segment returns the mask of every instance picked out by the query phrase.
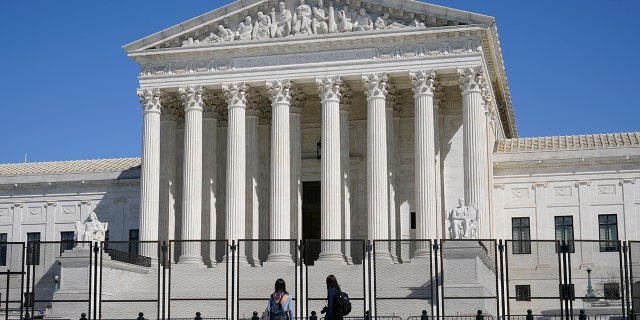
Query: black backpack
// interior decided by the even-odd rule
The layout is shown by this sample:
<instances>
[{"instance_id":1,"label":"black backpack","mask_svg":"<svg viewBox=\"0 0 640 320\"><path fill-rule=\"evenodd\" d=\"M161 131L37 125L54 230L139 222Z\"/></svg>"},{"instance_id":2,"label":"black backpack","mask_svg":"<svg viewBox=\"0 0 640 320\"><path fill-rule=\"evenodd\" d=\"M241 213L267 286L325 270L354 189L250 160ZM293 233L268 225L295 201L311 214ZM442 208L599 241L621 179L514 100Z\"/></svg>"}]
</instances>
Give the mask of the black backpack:
<instances>
[{"instance_id":1,"label":"black backpack","mask_svg":"<svg viewBox=\"0 0 640 320\"><path fill-rule=\"evenodd\" d=\"M337 302L335 305L335 314L341 315L344 316L348 315L351 311L352 307L348 294L340 290L337 290L337 294L336 296Z\"/></svg>"},{"instance_id":2,"label":"black backpack","mask_svg":"<svg viewBox=\"0 0 640 320\"><path fill-rule=\"evenodd\" d=\"M287 320L287 315L280 302L284 296L283 294L282 296L277 302L272 295L271 299L270 308L269 312L270 320Z\"/></svg>"}]
</instances>

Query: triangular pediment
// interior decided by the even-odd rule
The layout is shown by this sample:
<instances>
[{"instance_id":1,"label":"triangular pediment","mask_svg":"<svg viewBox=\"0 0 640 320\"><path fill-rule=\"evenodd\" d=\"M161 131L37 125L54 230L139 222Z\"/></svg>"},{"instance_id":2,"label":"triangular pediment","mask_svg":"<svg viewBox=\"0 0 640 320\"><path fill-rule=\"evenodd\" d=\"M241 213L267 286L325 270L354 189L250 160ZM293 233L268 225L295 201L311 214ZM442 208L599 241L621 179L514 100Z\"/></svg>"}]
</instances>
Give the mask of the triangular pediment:
<instances>
[{"instance_id":1,"label":"triangular pediment","mask_svg":"<svg viewBox=\"0 0 640 320\"><path fill-rule=\"evenodd\" d=\"M298 0L285 0L283 8L279 1L267 0L241 0L229 4L124 46L127 53L158 49L204 46L212 46L233 41L248 42L299 36L320 36L327 34L380 31L384 29L429 28L447 27L459 25L491 25L494 18L482 15L411 0L372 1L350 0L325 1L321 0L306 0L306 4Z\"/></svg>"}]
</instances>

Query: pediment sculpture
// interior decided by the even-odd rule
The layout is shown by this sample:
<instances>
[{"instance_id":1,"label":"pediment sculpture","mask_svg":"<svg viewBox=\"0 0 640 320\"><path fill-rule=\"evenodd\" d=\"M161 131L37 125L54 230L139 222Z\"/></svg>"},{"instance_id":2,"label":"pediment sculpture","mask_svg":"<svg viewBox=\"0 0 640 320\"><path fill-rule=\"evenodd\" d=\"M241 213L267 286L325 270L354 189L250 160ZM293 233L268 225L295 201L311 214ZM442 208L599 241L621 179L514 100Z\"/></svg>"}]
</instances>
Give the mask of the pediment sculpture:
<instances>
[{"instance_id":1,"label":"pediment sculpture","mask_svg":"<svg viewBox=\"0 0 640 320\"><path fill-rule=\"evenodd\" d=\"M344 5L340 8L336 8L332 2L325 4L324 0L317 0L311 5L302 0L296 0L299 4L290 6L286 1L281 1L267 13L259 11L253 16L248 15L241 19L237 26L226 26L222 23L218 24L216 31L210 33L202 39L190 37L182 42L182 47L224 42L287 37L291 36L312 35L347 32L352 32L413 27L425 28L425 23L415 19L408 21L401 19L393 20L388 9L375 16L364 7L352 8L348 5Z\"/></svg>"},{"instance_id":2,"label":"pediment sculpture","mask_svg":"<svg viewBox=\"0 0 640 320\"><path fill-rule=\"evenodd\" d=\"M84 224L79 221L75 221L75 229L74 238L76 243L76 247L84 247L88 244L85 242L91 242L92 245L95 242L101 242L105 241L107 229L108 229L108 222L103 223L99 221L95 212L91 212L88 218Z\"/></svg>"}]
</instances>

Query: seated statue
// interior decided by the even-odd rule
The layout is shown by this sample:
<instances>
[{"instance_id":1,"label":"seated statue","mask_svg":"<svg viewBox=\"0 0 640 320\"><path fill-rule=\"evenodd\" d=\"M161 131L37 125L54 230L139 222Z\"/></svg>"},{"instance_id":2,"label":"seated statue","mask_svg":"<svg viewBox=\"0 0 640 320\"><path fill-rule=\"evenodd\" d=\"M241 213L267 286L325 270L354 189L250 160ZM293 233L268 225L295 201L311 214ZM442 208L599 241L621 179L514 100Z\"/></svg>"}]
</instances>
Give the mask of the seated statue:
<instances>
[{"instance_id":1,"label":"seated statue","mask_svg":"<svg viewBox=\"0 0 640 320\"><path fill-rule=\"evenodd\" d=\"M83 225L80 221L76 221L75 226L75 242L101 242L105 241L106 233L108 226L108 222L103 223L99 221L95 212L91 212L87 220ZM86 245L84 243L80 245L83 247ZM75 244L78 246L78 243Z\"/></svg>"},{"instance_id":2,"label":"seated statue","mask_svg":"<svg viewBox=\"0 0 640 320\"><path fill-rule=\"evenodd\" d=\"M448 219L450 223L449 230L451 239L472 239L476 238L477 207L473 204L468 205L470 206L465 206L464 200L462 198L458 200L458 206L448 212Z\"/></svg>"}]
</instances>

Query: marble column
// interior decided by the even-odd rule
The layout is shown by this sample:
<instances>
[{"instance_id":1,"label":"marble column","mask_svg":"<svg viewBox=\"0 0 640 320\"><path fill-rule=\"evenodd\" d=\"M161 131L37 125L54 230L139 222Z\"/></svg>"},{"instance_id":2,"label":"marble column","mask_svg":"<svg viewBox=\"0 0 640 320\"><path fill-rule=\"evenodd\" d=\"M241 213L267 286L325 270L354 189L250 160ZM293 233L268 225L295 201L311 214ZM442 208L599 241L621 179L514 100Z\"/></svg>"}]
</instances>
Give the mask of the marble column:
<instances>
[{"instance_id":1,"label":"marble column","mask_svg":"<svg viewBox=\"0 0 640 320\"><path fill-rule=\"evenodd\" d=\"M387 95L385 103L386 122L387 152L388 180L388 233L390 253L394 261L398 261L398 256L397 247L398 243L392 240L398 239L397 234L397 211L396 194L398 193L397 186L397 181L398 169L396 159L397 154L396 149L396 128L394 114L394 109L400 105L400 97L399 92L395 84L387 83Z\"/></svg>"},{"instance_id":2,"label":"marble column","mask_svg":"<svg viewBox=\"0 0 640 320\"><path fill-rule=\"evenodd\" d=\"M290 117L290 151L291 171L290 173L291 181L290 185L291 189L290 205L291 211L291 223L290 238L300 240L302 237L302 183L301 178L302 154L301 150L302 146L301 137L301 113L306 101L305 93L299 88L293 88L291 95L291 101L289 119Z\"/></svg>"},{"instance_id":3,"label":"marble column","mask_svg":"<svg viewBox=\"0 0 640 320\"><path fill-rule=\"evenodd\" d=\"M191 264L203 264L200 248L200 243L193 240L201 241L201 235L202 181L202 124L203 102L203 88L200 86L191 86L183 88L178 88L184 104L185 114L184 151L183 180L183 195L182 210L183 218L181 226L181 230L182 240L187 240L181 244L182 251L178 263Z\"/></svg>"},{"instance_id":4,"label":"marble column","mask_svg":"<svg viewBox=\"0 0 640 320\"><path fill-rule=\"evenodd\" d=\"M157 241L158 237L159 188L160 180L159 172L160 168L160 126L161 104L161 92L157 89L141 89L137 92L142 104L143 112L143 140L141 166L141 185L140 216L139 233L140 241ZM154 249L153 252L144 252L157 259L157 253Z\"/></svg>"},{"instance_id":5,"label":"marble column","mask_svg":"<svg viewBox=\"0 0 640 320\"><path fill-rule=\"evenodd\" d=\"M228 241L235 241L246 238L245 232L246 188L246 120L245 116L246 112L246 94L250 87L243 82L224 84L222 89L227 99L228 111L227 149L226 208L227 219L226 224L226 237ZM246 257L244 254L244 248L239 247L238 254L239 261L246 262Z\"/></svg>"},{"instance_id":6,"label":"marble column","mask_svg":"<svg viewBox=\"0 0 640 320\"><path fill-rule=\"evenodd\" d=\"M288 80L277 80L266 82L272 107L271 159L270 206L270 234L272 240L280 240L289 239L291 215L290 204L290 138L289 117L291 96L290 91L293 84ZM272 241L268 261L273 262L292 262L289 243L282 241Z\"/></svg>"},{"instance_id":7,"label":"marble column","mask_svg":"<svg viewBox=\"0 0 640 320\"><path fill-rule=\"evenodd\" d=\"M488 146L486 108L482 95L487 85L484 76L484 68L479 66L464 67L457 70L463 97L463 147L465 190L465 199L468 205L475 205L477 209L477 229L475 238L485 239L490 237L489 213L489 179Z\"/></svg>"},{"instance_id":8,"label":"marble column","mask_svg":"<svg viewBox=\"0 0 640 320\"><path fill-rule=\"evenodd\" d=\"M431 239L437 237L437 220L438 216L437 205L436 155L435 142L435 129L434 90L434 84L436 75L434 70L422 70L410 73L414 95L415 119L415 191L416 213L416 239ZM430 250L427 242L419 242L416 248L415 257L428 257Z\"/></svg>"},{"instance_id":9,"label":"marble column","mask_svg":"<svg viewBox=\"0 0 640 320\"><path fill-rule=\"evenodd\" d=\"M182 103L177 95L172 94L163 96L163 112L161 118L161 139L160 184L159 217L159 235L158 240L161 242L166 241L175 240L175 216L176 212L175 208L177 195L176 190L177 181L176 158L176 146L177 122L178 118L183 116L183 110Z\"/></svg>"},{"instance_id":10,"label":"marble column","mask_svg":"<svg viewBox=\"0 0 640 320\"><path fill-rule=\"evenodd\" d=\"M321 100L321 137L323 145L321 151L321 239L335 240L340 239L341 231L341 189L340 154L340 109L339 109L341 78L337 76L328 76L315 80ZM324 261L342 261L342 255L339 242L322 242L319 260Z\"/></svg>"},{"instance_id":11,"label":"marble column","mask_svg":"<svg viewBox=\"0 0 640 320\"><path fill-rule=\"evenodd\" d=\"M367 98L367 200L368 222L368 240L388 240L388 183L386 121L385 103L387 92L387 73L374 73L361 76ZM391 259L387 242L376 242L376 259Z\"/></svg>"},{"instance_id":12,"label":"marble column","mask_svg":"<svg viewBox=\"0 0 640 320\"><path fill-rule=\"evenodd\" d=\"M260 207L258 183L260 174L258 153L259 147L258 118L260 114L259 108L261 104L265 103L266 98L261 96L256 92L252 90L246 94L247 101L246 106L246 150L249 150L246 154L246 214L245 221L246 225L245 229L247 238L256 240L259 239L259 217ZM254 265L259 264L258 257L258 242L255 242L245 248L245 253L249 262Z\"/></svg>"},{"instance_id":13,"label":"marble column","mask_svg":"<svg viewBox=\"0 0 640 320\"><path fill-rule=\"evenodd\" d=\"M202 133L203 137L202 164L202 226L201 231L203 243L203 253L206 264L212 265L216 265L216 243L212 240L216 240L216 230L217 212L216 208L217 176L217 163L216 159L217 151L218 114L216 109L220 107L222 100L217 96L210 92L206 92L203 108Z\"/></svg>"},{"instance_id":14,"label":"marble column","mask_svg":"<svg viewBox=\"0 0 640 320\"><path fill-rule=\"evenodd\" d=\"M342 234L341 239L351 239L351 223L350 168L350 154L349 131L349 115L352 99L352 89L344 83L340 87L341 92L339 105L340 109L340 138L341 178L342 206L341 204L342 220ZM347 263L352 263L351 247L350 242L345 242L343 248L344 255Z\"/></svg>"}]
</instances>

